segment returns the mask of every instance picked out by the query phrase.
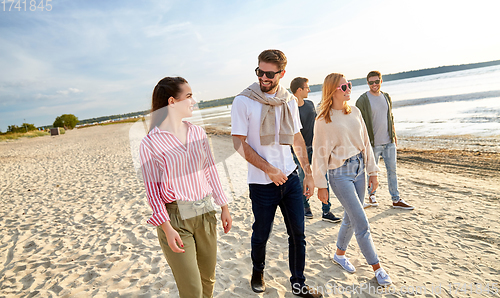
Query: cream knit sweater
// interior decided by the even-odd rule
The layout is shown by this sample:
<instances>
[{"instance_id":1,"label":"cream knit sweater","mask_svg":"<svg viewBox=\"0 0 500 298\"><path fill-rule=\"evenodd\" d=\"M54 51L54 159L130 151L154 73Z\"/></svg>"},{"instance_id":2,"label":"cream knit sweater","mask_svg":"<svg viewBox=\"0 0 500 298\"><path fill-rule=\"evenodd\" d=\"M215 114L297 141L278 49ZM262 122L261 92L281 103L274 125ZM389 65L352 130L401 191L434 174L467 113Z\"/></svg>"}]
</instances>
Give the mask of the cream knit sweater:
<instances>
[{"instance_id":1,"label":"cream knit sweater","mask_svg":"<svg viewBox=\"0 0 500 298\"><path fill-rule=\"evenodd\" d=\"M335 169L343 165L345 160L362 152L367 172L369 176L377 176L379 169L375 162L373 153L366 127L360 111L357 107L352 106L352 113L345 115L342 110L332 110L330 114L332 122L327 124L324 119L316 119L314 129L312 166L314 182L317 188L327 188L327 181L325 177L326 172L330 169Z\"/></svg>"}]
</instances>

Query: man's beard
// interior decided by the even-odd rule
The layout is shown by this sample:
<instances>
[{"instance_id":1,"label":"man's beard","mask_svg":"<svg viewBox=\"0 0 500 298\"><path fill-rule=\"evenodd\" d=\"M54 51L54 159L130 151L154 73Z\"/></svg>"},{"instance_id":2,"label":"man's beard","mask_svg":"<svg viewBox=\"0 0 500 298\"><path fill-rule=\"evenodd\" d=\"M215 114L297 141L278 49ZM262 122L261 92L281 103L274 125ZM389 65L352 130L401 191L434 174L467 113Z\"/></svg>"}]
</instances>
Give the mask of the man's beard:
<instances>
[{"instance_id":1,"label":"man's beard","mask_svg":"<svg viewBox=\"0 0 500 298\"><path fill-rule=\"evenodd\" d=\"M262 80L259 80L259 85L262 92L266 93L272 90L277 87L278 83L279 85L279 80L275 81L271 81L271 84L266 86L263 86L262 84Z\"/></svg>"}]
</instances>

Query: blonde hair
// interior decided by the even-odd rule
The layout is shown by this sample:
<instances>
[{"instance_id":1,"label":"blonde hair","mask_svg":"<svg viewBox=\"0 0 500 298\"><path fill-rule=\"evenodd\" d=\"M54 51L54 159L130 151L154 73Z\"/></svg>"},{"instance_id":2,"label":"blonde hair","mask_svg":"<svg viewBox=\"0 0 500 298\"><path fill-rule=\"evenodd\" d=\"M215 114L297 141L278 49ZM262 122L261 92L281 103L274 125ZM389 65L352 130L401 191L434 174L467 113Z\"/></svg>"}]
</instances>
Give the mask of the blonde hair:
<instances>
[{"instance_id":1,"label":"blonde hair","mask_svg":"<svg viewBox=\"0 0 500 298\"><path fill-rule=\"evenodd\" d=\"M320 103L317 119L321 119L321 118L325 119L326 124L327 123L331 122L330 112L333 108L333 96L336 91L340 81L345 75L338 73L330 73L325 79L322 88L322 99ZM351 107L344 101L342 110L344 114L351 114Z\"/></svg>"}]
</instances>

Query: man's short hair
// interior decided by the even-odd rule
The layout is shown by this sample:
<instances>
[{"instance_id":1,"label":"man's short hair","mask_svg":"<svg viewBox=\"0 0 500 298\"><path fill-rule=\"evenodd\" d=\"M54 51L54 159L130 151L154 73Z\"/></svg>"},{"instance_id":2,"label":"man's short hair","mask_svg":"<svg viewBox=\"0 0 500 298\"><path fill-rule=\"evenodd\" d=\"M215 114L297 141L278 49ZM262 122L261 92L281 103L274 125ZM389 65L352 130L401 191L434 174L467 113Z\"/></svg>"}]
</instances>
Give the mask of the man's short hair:
<instances>
[{"instance_id":1,"label":"man's short hair","mask_svg":"<svg viewBox=\"0 0 500 298\"><path fill-rule=\"evenodd\" d=\"M283 52L279 50L274 49L270 49L262 52L258 57L258 63L263 62L275 64L278 68L278 70L284 70L287 64L287 59Z\"/></svg>"},{"instance_id":2,"label":"man's short hair","mask_svg":"<svg viewBox=\"0 0 500 298\"><path fill-rule=\"evenodd\" d=\"M300 77L296 77L291 81L290 88L293 94L295 94L299 88L304 88L304 84L309 82L307 78Z\"/></svg>"},{"instance_id":3,"label":"man's short hair","mask_svg":"<svg viewBox=\"0 0 500 298\"><path fill-rule=\"evenodd\" d=\"M380 72L378 71L370 71L367 76L367 82L369 78L374 76L378 76L381 81L382 77L382 76Z\"/></svg>"}]
</instances>

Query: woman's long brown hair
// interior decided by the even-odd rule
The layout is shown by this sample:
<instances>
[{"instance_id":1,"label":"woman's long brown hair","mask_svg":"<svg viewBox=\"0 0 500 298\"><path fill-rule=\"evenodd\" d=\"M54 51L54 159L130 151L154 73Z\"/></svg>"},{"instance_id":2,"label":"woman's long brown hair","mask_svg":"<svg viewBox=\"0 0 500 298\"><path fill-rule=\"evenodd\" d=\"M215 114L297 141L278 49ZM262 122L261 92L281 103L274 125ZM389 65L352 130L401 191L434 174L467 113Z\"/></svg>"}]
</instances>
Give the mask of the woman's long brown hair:
<instances>
[{"instance_id":1,"label":"woman's long brown hair","mask_svg":"<svg viewBox=\"0 0 500 298\"><path fill-rule=\"evenodd\" d=\"M165 119L167 115L167 109L165 108L168 104L169 97L177 98L181 90L181 85L189 83L182 77L165 77L157 83L154 89L152 97L151 120L149 131L151 131L155 127L160 125Z\"/></svg>"}]
</instances>

